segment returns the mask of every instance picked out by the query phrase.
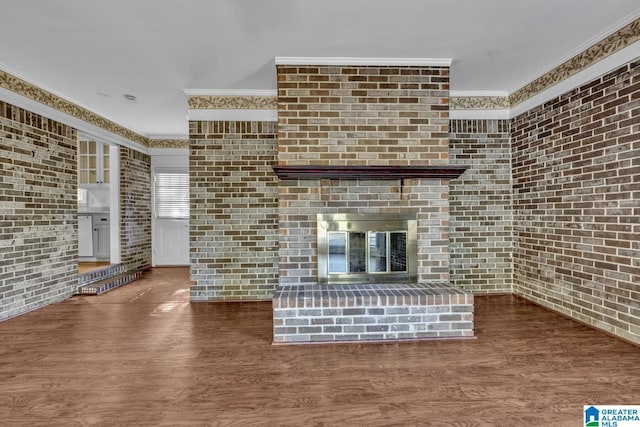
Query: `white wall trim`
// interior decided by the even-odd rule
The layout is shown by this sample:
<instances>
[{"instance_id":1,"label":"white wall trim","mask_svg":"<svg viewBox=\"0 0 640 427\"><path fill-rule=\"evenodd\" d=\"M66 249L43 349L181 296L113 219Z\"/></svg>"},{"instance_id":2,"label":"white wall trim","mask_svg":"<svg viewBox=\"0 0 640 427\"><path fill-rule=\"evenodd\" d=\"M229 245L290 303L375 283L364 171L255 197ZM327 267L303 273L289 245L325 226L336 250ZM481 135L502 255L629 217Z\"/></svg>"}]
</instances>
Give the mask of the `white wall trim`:
<instances>
[{"instance_id":1,"label":"white wall trim","mask_svg":"<svg viewBox=\"0 0 640 427\"><path fill-rule=\"evenodd\" d=\"M148 154L148 147L132 141L75 117L35 101L4 88L0 88L0 100L40 115L60 122L76 129L90 139L96 139L101 141L123 146Z\"/></svg>"},{"instance_id":2,"label":"white wall trim","mask_svg":"<svg viewBox=\"0 0 640 427\"><path fill-rule=\"evenodd\" d=\"M169 156L174 157L185 156L189 156L189 152L190 152L189 148L163 148L155 147L149 149L149 153L152 157L157 156ZM152 161L153 164L153 158Z\"/></svg>"},{"instance_id":3,"label":"white wall trim","mask_svg":"<svg viewBox=\"0 0 640 427\"><path fill-rule=\"evenodd\" d=\"M458 91L450 90L449 94L451 98L458 97L509 97L509 91L496 90L492 91L488 90L482 91Z\"/></svg>"},{"instance_id":4,"label":"white wall trim","mask_svg":"<svg viewBox=\"0 0 640 427\"><path fill-rule=\"evenodd\" d=\"M306 65L349 66L443 66L448 67L452 65L452 58L377 58L355 57L275 57L275 65Z\"/></svg>"},{"instance_id":5,"label":"white wall trim","mask_svg":"<svg viewBox=\"0 0 640 427\"><path fill-rule=\"evenodd\" d=\"M462 119L483 120L491 120L496 119L503 120L511 118L510 115L510 110L506 109L486 110L480 110L463 109L459 110L449 110L449 118L452 120Z\"/></svg>"},{"instance_id":6,"label":"white wall trim","mask_svg":"<svg viewBox=\"0 0 640 427\"><path fill-rule=\"evenodd\" d=\"M276 109L190 109L188 115L189 121L278 121L278 113Z\"/></svg>"},{"instance_id":7,"label":"white wall trim","mask_svg":"<svg viewBox=\"0 0 640 427\"><path fill-rule=\"evenodd\" d=\"M121 229L120 224L121 220L120 199L120 174L112 174L109 186L110 208L110 264L119 264L122 262L121 255ZM120 147L117 145L110 145L109 150L110 171L120 171Z\"/></svg>"},{"instance_id":8,"label":"white wall trim","mask_svg":"<svg viewBox=\"0 0 640 427\"><path fill-rule=\"evenodd\" d=\"M157 140L181 140L188 139L188 132L184 134L148 134L147 137L150 141ZM185 115L185 120L189 119Z\"/></svg>"},{"instance_id":9,"label":"white wall trim","mask_svg":"<svg viewBox=\"0 0 640 427\"><path fill-rule=\"evenodd\" d=\"M247 89L184 89L183 92L188 96L246 96L269 97L273 97L277 96L277 90Z\"/></svg>"}]
</instances>

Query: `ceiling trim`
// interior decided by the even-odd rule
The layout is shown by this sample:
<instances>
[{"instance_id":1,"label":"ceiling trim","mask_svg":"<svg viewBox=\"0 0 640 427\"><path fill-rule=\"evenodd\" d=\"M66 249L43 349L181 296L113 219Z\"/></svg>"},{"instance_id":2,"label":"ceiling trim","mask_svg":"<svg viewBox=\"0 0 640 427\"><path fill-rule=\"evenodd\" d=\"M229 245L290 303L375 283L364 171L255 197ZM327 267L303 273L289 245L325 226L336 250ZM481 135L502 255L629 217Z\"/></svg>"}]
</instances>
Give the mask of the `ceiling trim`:
<instances>
[{"instance_id":1,"label":"ceiling trim","mask_svg":"<svg viewBox=\"0 0 640 427\"><path fill-rule=\"evenodd\" d=\"M507 120L511 118L511 113L509 109L478 109L474 110L449 110L449 119L452 120L468 119L471 120L492 120L496 119L501 120Z\"/></svg>"},{"instance_id":2,"label":"ceiling trim","mask_svg":"<svg viewBox=\"0 0 640 427\"><path fill-rule=\"evenodd\" d=\"M246 96L189 96L188 101L188 108L191 110L212 110L219 109L223 110L234 109L239 109L243 110L252 109L262 110L271 109L277 109L277 98L275 95L269 96Z\"/></svg>"},{"instance_id":3,"label":"ceiling trim","mask_svg":"<svg viewBox=\"0 0 640 427\"><path fill-rule=\"evenodd\" d=\"M149 155L154 156L189 156L189 151L188 140L186 140L187 144L186 147L151 147L149 150Z\"/></svg>"},{"instance_id":4,"label":"ceiling trim","mask_svg":"<svg viewBox=\"0 0 640 427\"><path fill-rule=\"evenodd\" d=\"M640 56L640 39L633 44L625 48L610 55L589 67L578 72L541 92L534 94L518 104L511 104L511 110L510 117L515 117L550 100L581 86L632 61L637 60Z\"/></svg>"},{"instance_id":5,"label":"ceiling trim","mask_svg":"<svg viewBox=\"0 0 640 427\"><path fill-rule=\"evenodd\" d=\"M189 139L150 139L149 142L150 154L152 154L152 149L159 149L157 148L167 149L171 148L174 149L178 149L189 148Z\"/></svg>"},{"instance_id":6,"label":"ceiling trim","mask_svg":"<svg viewBox=\"0 0 640 427\"><path fill-rule=\"evenodd\" d=\"M354 57L275 57L275 65L316 65L339 66L429 66L450 67L452 63L452 58L376 58Z\"/></svg>"},{"instance_id":7,"label":"ceiling trim","mask_svg":"<svg viewBox=\"0 0 640 427\"><path fill-rule=\"evenodd\" d=\"M188 139L188 134L182 133L179 134L154 134L148 135L148 141L150 142L154 140L179 140ZM186 114L185 117L186 119Z\"/></svg>"},{"instance_id":8,"label":"ceiling trim","mask_svg":"<svg viewBox=\"0 0 640 427\"><path fill-rule=\"evenodd\" d=\"M624 26L554 67L535 78L510 94L504 91L451 91L451 116L472 118L483 116L490 118L503 117L506 110L508 117L513 117L577 87L640 56L640 9L617 24ZM31 83L18 74L9 72L0 63L0 99L71 126L84 133L112 143L143 151L151 145L149 137L124 127L48 90ZM275 90L185 89L184 93L189 97L189 120L244 120L277 121L277 99ZM275 65L380 66L434 66L449 67L453 63L451 58L374 58L352 57L275 57ZM155 140L185 141L180 139L161 138ZM605 31L591 40L604 36ZM483 110L487 113L476 113Z\"/></svg>"},{"instance_id":9,"label":"ceiling trim","mask_svg":"<svg viewBox=\"0 0 640 427\"><path fill-rule=\"evenodd\" d=\"M508 97L509 93L508 91L497 90L495 91L459 91L451 90L449 93L451 97Z\"/></svg>"},{"instance_id":10,"label":"ceiling trim","mask_svg":"<svg viewBox=\"0 0 640 427\"><path fill-rule=\"evenodd\" d=\"M126 145L132 148L136 146L145 148L148 144L146 137L105 118L75 103L31 83L16 75L0 69L0 89L3 89L3 99L8 101L10 94L16 95L15 101L29 104L32 112L57 120L70 125L74 121L76 129L81 130L77 123L83 123L87 127L91 129L91 133L95 134L97 129L108 132L104 135L109 135L120 141L119 145ZM51 116L53 112L57 112L56 117ZM14 104L24 108L20 105Z\"/></svg>"},{"instance_id":11,"label":"ceiling trim","mask_svg":"<svg viewBox=\"0 0 640 427\"><path fill-rule=\"evenodd\" d=\"M276 109L190 109L188 115L189 121L255 121L278 122L278 113Z\"/></svg>"},{"instance_id":12,"label":"ceiling trim","mask_svg":"<svg viewBox=\"0 0 640 427\"><path fill-rule=\"evenodd\" d=\"M562 95L591 81L623 65L640 58L640 40L614 53L552 86L526 99L517 105L512 105L509 101L511 97L497 97L477 96L478 92L454 91L450 92L450 117L458 119L494 119L503 118L507 119L515 117L550 100Z\"/></svg>"},{"instance_id":13,"label":"ceiling trim","mask_svg":"<svg viewBox=\"0 0 640 427\"><path fill-rule=\"evenodd\" d=\"M470 109L474 110L483 109L492 110L509 109L510 106L509 101L507 96L466 96L461 93L457 95L450 94L450 110L461 110Z\"/></svg>"},{"instance_id":14,"label":"ceiling trim","mask_svg":"<svg viewBox=\"0 0 640 427\"><path fill-rule=\"evenodd\" d=\"M640 18L635 20L602 40L557 66L550 71L521 87L509 95L509 101L512 106L519 104L533 97L554 85L555 85L584 70L611 55L635 43L640 40Z\"/></svg>"},{"instance_id":15,"label":"ceiling trim","mask_svg":"<svg viewBox=\"0 0 640 427\"><path fill-rule=\"evenodd\" d=\"M246 89L184 89L183 91L187 96L192 97L202 96L219 97L253 96L254 97L273 97L277 96L277 91L275 90Z\"/></svg>"},{"instance_id":16,"label":"ceiling trim","mask_svg":"<svg viewBox=\"0 0 640 427\"><path fill-rule=\"evenodd\" d=\"M145 153L147 153L148 147L137 142L132 141L118 134L109 131L95 124L89 122L81 118L71 115L49 106L45 105L25 96L16 93L3 87L0 87L0 100L72 127L78 131L79 137L100 141L123 146Z\"/></svg>"},{"instance_id":17,"label":"ceiling trim","mask_svg":"<svg viewBox=\"0 0 640 427\"><path fill-rule=\"evenodd\" d=\"M513 92L526 86L541 77L552 72L557 68L576 57L580 56L592 47L600 43L604 43L616 50L620 50L627 45L622 45L615 47L616 42L619 37L618 33L628 27L633 25L640 17L640 8L634 12L587 40L557 60L549 64L545 67L524 80L513 88Z\"/></svg>"}]
</instances>

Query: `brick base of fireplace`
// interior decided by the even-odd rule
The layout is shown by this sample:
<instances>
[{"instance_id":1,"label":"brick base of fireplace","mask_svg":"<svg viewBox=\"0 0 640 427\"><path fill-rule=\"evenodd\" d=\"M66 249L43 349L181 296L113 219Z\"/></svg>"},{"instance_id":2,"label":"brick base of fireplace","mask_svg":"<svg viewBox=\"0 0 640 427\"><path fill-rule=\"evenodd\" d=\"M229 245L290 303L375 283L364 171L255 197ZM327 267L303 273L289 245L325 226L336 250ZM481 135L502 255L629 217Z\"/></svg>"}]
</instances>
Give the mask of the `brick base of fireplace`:
<instances>
[{"instance_id":1,"label":"brick base of fireplace","mask_svg":"<svg viewBox=\"0 0 640 427\"><path fill-rule=\"evenodd\" d=\"M422 283L397 285L383 284L368 284L341 286L329 285L280 286L273 296L274 344L321 342L339 342L447 338L473 338L473 295L448 283Z\"/></svg>"}]
</instances>

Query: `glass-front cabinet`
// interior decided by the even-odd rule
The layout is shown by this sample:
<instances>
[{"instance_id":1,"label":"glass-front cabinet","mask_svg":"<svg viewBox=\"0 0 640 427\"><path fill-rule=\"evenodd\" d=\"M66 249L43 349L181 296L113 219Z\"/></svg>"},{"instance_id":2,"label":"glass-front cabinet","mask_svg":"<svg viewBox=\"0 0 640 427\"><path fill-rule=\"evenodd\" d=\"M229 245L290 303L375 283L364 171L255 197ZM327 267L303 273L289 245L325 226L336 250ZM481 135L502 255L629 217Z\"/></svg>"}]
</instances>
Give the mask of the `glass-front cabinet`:
<instances>
[{"instance_id":1,"label":"glass-front cabinet","mask_svg":"<svg viewBox=\"0 0 640 427\"><path fill-rule=\"evenodd\" d=\"M109 158L109 145L104 143L93 141L86 141L80 140L78 150L78 176L80 185L103 184L108 184L110 181Z\"/></svg>"}]
</instances>

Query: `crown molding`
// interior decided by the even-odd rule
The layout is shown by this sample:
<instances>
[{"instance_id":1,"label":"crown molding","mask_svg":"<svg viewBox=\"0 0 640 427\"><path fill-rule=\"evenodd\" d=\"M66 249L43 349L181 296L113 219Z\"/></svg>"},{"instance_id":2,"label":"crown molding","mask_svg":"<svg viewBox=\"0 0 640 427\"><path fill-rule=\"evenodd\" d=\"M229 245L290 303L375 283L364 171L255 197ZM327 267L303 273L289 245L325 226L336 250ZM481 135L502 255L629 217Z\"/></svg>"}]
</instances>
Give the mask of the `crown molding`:
<instances>
[{"instance_id":1,"label":"crown molding","mask_svg":"<svg viewBox=\"0 0 640 427\"><path fill-rule=\"evenodd\" d=\"M575 48L558 59L530 76L522 81L511 90L512 93L521 89L534 82L544 76L551 73L559 67L573 59L578 57L594 46L600 43L613 44L619 43L619 40L613 43L606 39L614 38L617 33L633 23L640 18L640 7L636 11L608 27L596 35L590 38Z\"/></svg>"},{"instance_id":2,"label":"crown molding","mask_svg":"<svg viewBox=\"0 0 640 427\"><path fill-rule=\"evenodd\" d=\"M9 71L0 63L0 89L2 89L2 99L15 105L41 115L72 126L78 130L86 130L94 135L98 133L120 145L125 145L131 148L148 146L146 136L118 124L90 110L75 102L32 83L18 74Z\"/></svg>"},{"instance_id":3,"label":"crown molding","mask_svg":"<svg viewBox=\"0 0 640 427\"><path fill-rule=\"evenodd\" d=\"M277 90L247 89L184 89L183 91L188 97L195 96L220 97L277 97Z\"/></svg>"},{"instance_id":4,"label":"crown molding","mask_svg":"<svg viewBox=\"0 0 640 427\"><path fill-rule=\"evenodd\" d=\"M450 110L480 110L484 109L491 110L500 110L509 109L510 105L508 97L504 96L460 96L456 97L452 96L449 100Z\"/></svg>"},{"instance_id":5,"label":"crown molding","mask_svg":"<svg viewBox=\"0 0 640 427\"><path fill-rule=\"evenodd\" d=\"M629 46L610 55L589 67L569 77L541 92L534 95L515 105L512 105L510 111L510 118L515 117L550 100L562 95L587 83L625 64L640 58L640 41Z\"/></svg>"},{"instance_id":6,"label":"crown molding","mask_svg":"<svg viewBox=\"0 0 640 427\"><path fill-rule=\"evenodd\" d=\"M504 94L504 92L482 91L450 91L450 118L455 119L507 119L515 117L533 108L581 86L625 64L640 58L640 40L594 63L580 71L537 93L532 93L518 104L512 105L509 96L495 97L486 95Z\"/></svg>"},{"instance_id":7,"label":"crown molding","mask_svg":"<svg viewBox=\"0 0 640 427\"><path fill-rule=\"evenodd\" d=\"M213 110L217 109L228 110L235 109L246 110L253 109L262 110L277 109L277 96L190 96L188 99L188 108L191 110Z\"/></svg>"},{"instance_id":8,"label":"crown molding","mask_svg":"<svg viewBox=\"0 0 640 427\"><path fill-rule=\"evenodd\" d=\"M509 97L509 91L497 90L492 91L488 90L481 91L483 90L475 91L459 91L451 90L449 93L451 98L456 97L485 97L492 98Z\"/></svg>"},{"instance_id":9,"label":"crown molding","mask_svg":"<svg viewBox=\"0 0 640 427\"><path fill-rule=\"evenodd\" d=\"M355 57L275 57L275 65L315 65L338 66L427 66L450 67L452 63L452 58L377 58Z\"/></svg>"},{"instance_id":10,"label":"crown molding","mask_svg":"<svg viewBox=\"0 0 640 427\"><path fill-rule=\"evenodd\" d=\"M184 138L182 139L157 139L149 140L149 148L161 148L165 149L172 148L189 148L189 138Z\"/></svg>"},{"instance_id":11,"label":"crown molding","mask_svg":"<svg viewBox=\"0 0 640 427\"><path fill-rule=\"evenodd\" d=\"M511 111L508 109L462 109L458 110L449 110L449 119L452 120L468 119L473 120L506 120L511 118Z\"/></svg>"},{"instance_id":12,"label":"crown molding","mask_svg":"<svg viewBox=\"0 0 640 427\"><path fill-rule=\"evenodd\" d=\"M274 109L190 109L188 113L188 119L191 121L255 121L278 122L278 112Z\"/></svg>"},{"instance_id":13,"label":"crown molding","mask_svg":"<svg viewBox=\"0 0 640 427\"><path fill-rule=\"evenodd\" d=\"M187 143L187 147L151 147L149 150L149 155L154 156L189 156L189 147ZM188 139L187 142L188 143Z\"/></svg>"},{"instance_id":14,"label":"crown molding","mask_svg":"<svg viewBox=\"0 0 640 427\"><path fill-rule=\"evenodd\" d=\"M637 43L640 39L640 19L637 19L610 35L606 38L584 50L540 77L518 89L509 95L510 104L514 106L526 101L554 86L563 82L606 59L610 56L625 50Z\"/></svg>"},{"instance_id":15,"label":"crown molding","mask_svg":"<svg viewBox=\"0 0 640 427\"><path fill-rule=\"evenodd\" d=\"M148 135L148 138L149 142L160 140L181 140L188 139L188 131L187 133L181 134L156 134Z\"/></svg>"},{"instance_id":16,"label":"crown molding","mask_svg":"<svg viewBox=\"0 0 640 427\"><path fill-rule=\"evenodd\" d=\"M114 133L80 118L66 113L4 88L0 86L0 100L72 127L78 131L79 137L92 140L96 140L126 147L148 154L148 147L140 143L132 141L118 134Z\"/></svg>"}]
</instances>

